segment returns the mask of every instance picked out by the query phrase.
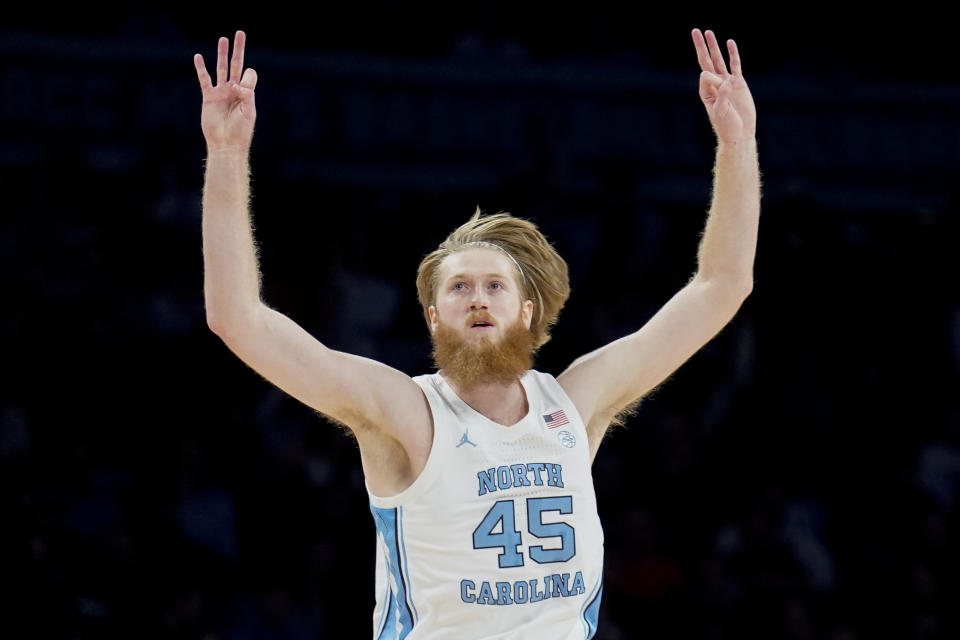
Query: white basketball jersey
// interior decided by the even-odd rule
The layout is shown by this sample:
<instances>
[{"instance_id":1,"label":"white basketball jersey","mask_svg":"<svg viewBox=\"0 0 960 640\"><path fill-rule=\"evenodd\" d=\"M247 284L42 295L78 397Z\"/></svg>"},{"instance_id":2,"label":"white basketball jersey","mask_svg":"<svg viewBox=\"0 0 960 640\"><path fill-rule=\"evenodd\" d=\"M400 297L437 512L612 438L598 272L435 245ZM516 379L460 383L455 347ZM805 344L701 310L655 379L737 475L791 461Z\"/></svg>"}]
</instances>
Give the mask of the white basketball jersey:
<instances>
[{"instance_id":1,"label":"white basketball jersey","mask_svg":"<svg viewBox=\"0 0 960 640\"><path fill-rule=\"evenodd\" d=\"M530 411L519 423L508 427L493 422L464 403L438 373L414 378L426 395L434 420L433 444L425 468L410 487L390 499L369 495L377 530L376 602L372 634L376 640L477 639L521 639L582 640L594 636L602 591L603 533L597 513L586 430L576 408L553 376L530 370L522 379Z\"/></svg>"}]
</instances>

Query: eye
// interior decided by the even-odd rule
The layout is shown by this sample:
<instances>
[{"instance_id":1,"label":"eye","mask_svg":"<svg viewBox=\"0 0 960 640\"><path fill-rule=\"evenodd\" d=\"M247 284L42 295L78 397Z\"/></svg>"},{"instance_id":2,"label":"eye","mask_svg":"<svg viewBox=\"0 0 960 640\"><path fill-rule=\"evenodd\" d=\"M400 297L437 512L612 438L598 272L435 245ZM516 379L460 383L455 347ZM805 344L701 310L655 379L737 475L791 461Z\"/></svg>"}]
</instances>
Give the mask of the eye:
<instances>
[{"instance_id":1,"label":"eye","mask_svg":"<svg viewBox=\"0 0 960 640\"><path fill-rule=\"evenodd\" d=\"M494 281L489 284L490 289L498 290L503 289L503 284L498 281Z\"/></svg>"},{"instance_id":2,"label":"eye","mask_svg":"<svg viewBox=\"0 0 960 640\"><path fill-rule=\"evenodd\" d=\"M467 289L467 287L466 283L462 282L458 282L454 283L452 289L458 291L462 291Z\"/></svg>"}]
</instances>

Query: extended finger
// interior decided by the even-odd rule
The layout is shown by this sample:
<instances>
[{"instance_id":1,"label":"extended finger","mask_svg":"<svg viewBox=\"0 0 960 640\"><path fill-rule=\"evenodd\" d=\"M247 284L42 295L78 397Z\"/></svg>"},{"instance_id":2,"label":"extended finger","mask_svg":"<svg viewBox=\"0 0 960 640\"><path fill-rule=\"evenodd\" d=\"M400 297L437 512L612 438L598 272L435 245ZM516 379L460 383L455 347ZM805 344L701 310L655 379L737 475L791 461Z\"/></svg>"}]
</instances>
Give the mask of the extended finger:
<instances>
[{"instance_id":1,"label":"extended finger","mask_svg":"<svg viewBox=\"0 0 960 640\"><path fill-rule=\"evenodd\" d=\"M235 35L233 47L233 54L231 59L229 80L238 82L242 75L244 58L245 44L245 34L242 30L238 30Z\"/></svg>"},{"instance_id":2,"label":"extended finger","mask_svg":"<svg viewBox=\"0 0 960 640\"><path fill-rule=\"evenodd\" d=\"M218 42L217 68L216 72L217 76L217 85L219 86L225 83L228 78L228 63L227 61L229 42L226 37L221 37Z\"/></svg>"},{"instance_id":3,"label":"extended finger","mask_svg":"<svg viewBox=\"0 0 960 640\"><path fill-rule=\"evenodd\" d=\"M202 55L198 53L194 57L195 66L202 92L205 92L212 87L212 82L208 72L207 72Z\"/></svg>"},{"instance_id":4,"label":"extended finger","mask_svg":"<svg viewBox=\"0 0 960 640\"><path fill-rule=\"evenodd\" d=\"M240 85L251 90L255 89L258 77L256 71L251 68L247 68L243 73Z\"/></svg>"},{"instance_id":5,"label":"extended finger","mask_svg":"<svg viewBox=\"0 0 960 640\"><path fill-rule=\"evenodd\" d=\"M713 72L714 70L713 63L708 51L706 43L700 30L698 29L693 29L692 35L699 63L703 71Z\"/></svg>"},{"instance_id":6,"label":"extended finger","mask_svg":"<svg viewBox=\"0 0 960 640\"><path fill-rule=\"evenodd\" d=\"M721 75L727 75L727 69L715 35L712 31L708 30L705 35L706 35L707 44L714 67L713 71Z\"/></svg>"},{"instance_id":7,"label":"extended finger","mask_svg":"<svg viewBox=\"0 0 960 640\"><path fill-rule=\"evenodd\" d=\"M731 74L738 76L742 76L742 70L740 58L737 46L734 40L730 39L727 42L728 53L729 55Z\"/></svg>"}]
</instances>

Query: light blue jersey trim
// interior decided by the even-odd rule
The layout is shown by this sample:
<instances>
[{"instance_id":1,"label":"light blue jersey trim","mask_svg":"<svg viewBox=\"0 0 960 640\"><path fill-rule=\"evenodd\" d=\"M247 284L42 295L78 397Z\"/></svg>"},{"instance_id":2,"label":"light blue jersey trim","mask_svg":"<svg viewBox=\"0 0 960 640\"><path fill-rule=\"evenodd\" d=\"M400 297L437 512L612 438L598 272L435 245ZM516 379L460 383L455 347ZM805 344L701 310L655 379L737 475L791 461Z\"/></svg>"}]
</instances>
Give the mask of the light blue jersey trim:
<instances>
[{"instance_id":1,"label":"light blue jersey trim","mask_svg":"<svg viewBox=\"0 0 960 640\"><path fill-rule=\"evenodd\" d=\"M582 608L580 616L581 621L584 625L585 635L586 640L590 640L596 633L598 622L599 609L602 597L602 576Z\"/></svg>"},{"instance_id":2,"label":"light blue jersey trim","mask_svg":"<svg viewBox=\"0 0 960 640\"><path fill-rule=\"evenodd\" d=\"M409 582L405 573L406 557L401 548L403 544L401 529L402 524L399 509L387 509L375 507L371 502L371 509L379 535L384 541L386 548L385 564L388 575L389 594L387 607L384 613L385 623L378 636L378 640L403 640L412 630L416 622L415 610L410 599Z\"/></svg>"},{"instance_id":3,"label":"light blue jersey trim","mask_svg":"<svg viewBox=\"0 0 960 640\"><path fill-rule=\"evenodd\" d=\"M384 609L382 613L382 619L376 636L376 640L388 640L388 638L396 638L395 629L390 629L393 633L388 636L384 635L388 628L386 624L387 620L394 612L392 611L394 602L392 590L388 587L385 599Z\"/></svg>"},{"instance_id":4,"label":"light blue jersey trim","mask_svg":"<svg viewBox=\"0 0 960 640\"><path fill-rule=\"evenodd\" d=\"M402 506L398 508L399 539L401 548L403 562L401 568L405 582L408 606L413 610L413 622L415 626L420 618L413 600L413 596L409 572L409 565L406 554L404 528L403 508Z\"/></svg>"}]
</instances>

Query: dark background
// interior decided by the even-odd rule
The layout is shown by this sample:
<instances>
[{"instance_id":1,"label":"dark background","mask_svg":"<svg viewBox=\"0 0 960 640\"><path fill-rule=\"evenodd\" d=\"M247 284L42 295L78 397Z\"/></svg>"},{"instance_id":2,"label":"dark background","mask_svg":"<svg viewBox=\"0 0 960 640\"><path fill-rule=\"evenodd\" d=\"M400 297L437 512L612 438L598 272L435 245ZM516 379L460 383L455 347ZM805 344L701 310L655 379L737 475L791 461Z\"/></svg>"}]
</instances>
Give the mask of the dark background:
<instances>
[{"instance_id":1,"label":"dark background","mask_svg":"<svg viewBox=\"0 0 960 640\"><path fill-rule=\"evenodd\" d=\"M217 36L248 31L247 64L258 70L258 120L252 155L254 212L265 299L331 347L376 358L413 375L430 371L429 346L413 284L417 262L478 206L534 219L571 265L573 295L536 367L557 375L575 357L639 327L690 277L709 199L713 138L697 94L698 67L688 31L697 25L737 39L756 104L764 196L753 293L732 323L667 382L601 448L593 472L607 537L606 584L598 638L957 638L960 447L960 289L955 285L960 115L955 45L945 17L902 5L895 14L842 19L825 10L780 8L765 14L580 6L499 3L410 9L365 5L267 8L8 10L0 27L0 261L3 380L0 400L0 638L367 638L372 624L374 535L355 444L348 436L247 369L206 327L203 304L199 198L204 154L192 53L200 51L212 66Z\"/></svg>"}]
</instances>

